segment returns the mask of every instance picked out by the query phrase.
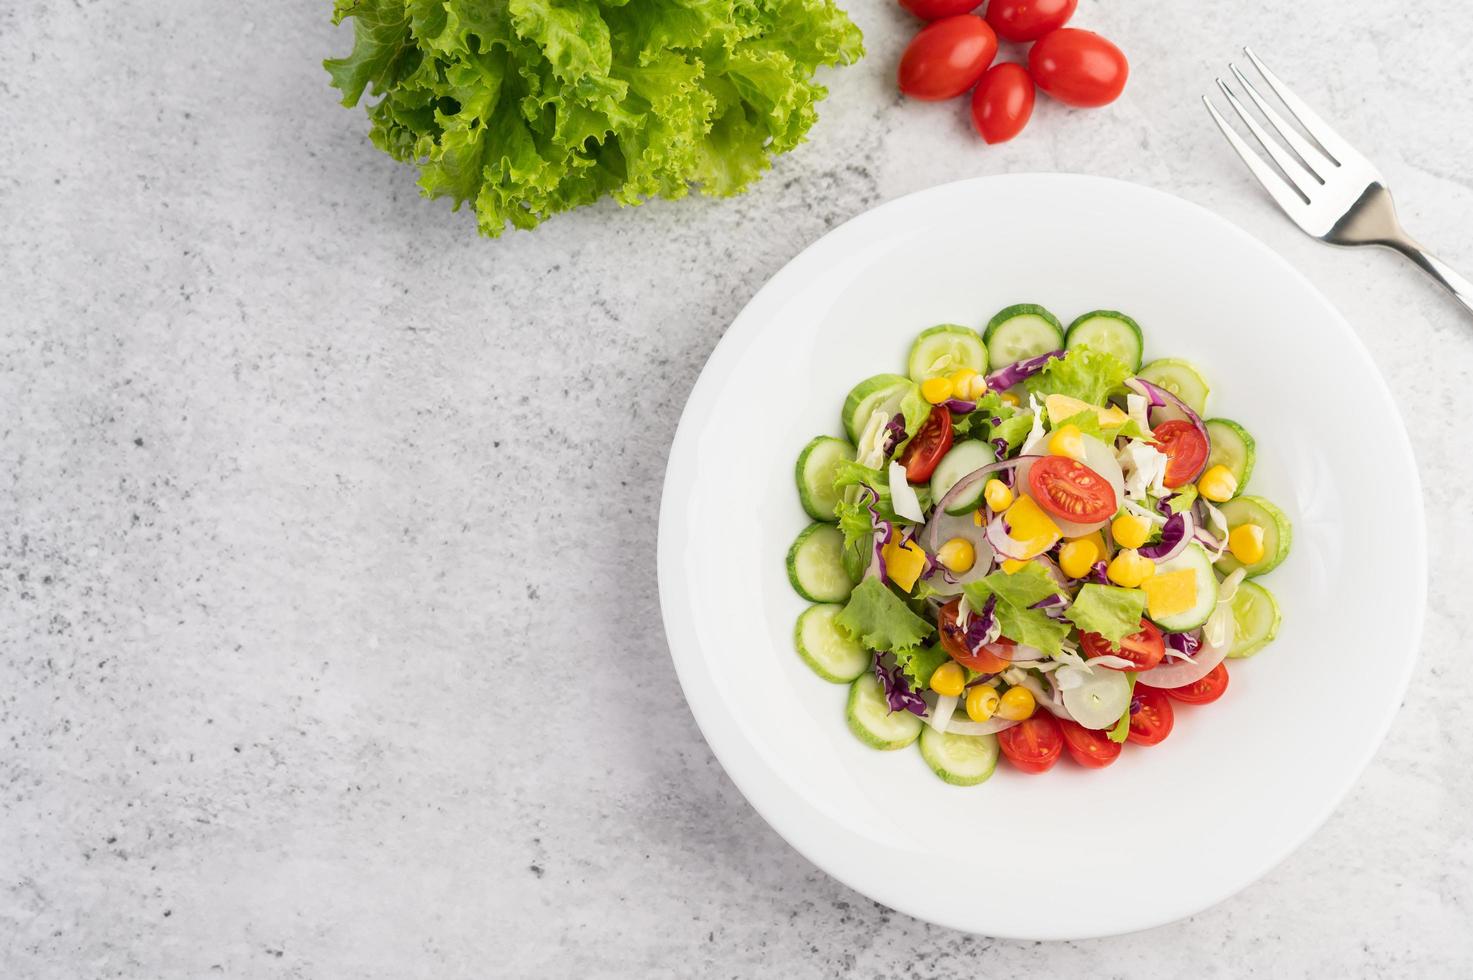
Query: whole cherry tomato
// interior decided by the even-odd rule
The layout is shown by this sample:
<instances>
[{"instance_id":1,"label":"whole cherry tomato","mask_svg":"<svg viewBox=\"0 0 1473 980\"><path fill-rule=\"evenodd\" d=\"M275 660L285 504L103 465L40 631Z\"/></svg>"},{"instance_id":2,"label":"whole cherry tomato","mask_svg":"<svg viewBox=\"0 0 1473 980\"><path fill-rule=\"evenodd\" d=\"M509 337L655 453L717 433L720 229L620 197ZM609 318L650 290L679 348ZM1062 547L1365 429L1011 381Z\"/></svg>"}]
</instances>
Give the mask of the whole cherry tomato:
<instances>
[{"instance_id":1,"label":"whole cherry tomato","mask_svg":"<svg viewBox=\"0 0 1473 980\"><path fill-rule=\"evenodd\" d=\"M999 36L1014 42L1028 42L1036 40L1048 33L1061 27L1070 19L1077 6L1077 0L992 0L985 17Z\"/></svg>"},{"instance_id":2,"label":"whole cherry tomato","mask_svg":"<svg viewBox=\"0 0 1473 980\"><path fill-rule=\"evenodd\" d=\"M997 36L982 18L968 13L937 20L922 29L910 43L903 55L898 68L898 85L902 93L921 100L938 101L959 96L972 87L991 63L997 52Z\"/></svg>"},{"instance_id":3,"label":"whole cherry tomato","mask_svg":"<svg viewBox=\"0 0 1473 980\"><path fill-rule=\"evenodd\" d=\"M1128 61L1118 47L1097 33L1073 28L1061 28L1046 35L1036 42L1029 52L1029 72L1040 89L1061 102L1075 107L1099 107L1114 101L1125 87L1129 71Z\"/></svg>"},{"instance_id":4,"label":"whole cherry tomato","mask_svg":"<svg viewBox=\"0 0 1473 980\"><path fill-rule=\"evenodd\" d=\"M900 0L900 5L917 16L929 21L951 16L968 13L981 4L982 0Z\"/></svg>"},{"instance_id":5,"label":"whole cherry tomato","mask_svg":"<svg viewBox=\"0 0 1473 980\"><path fill-rule=\"evenodd\" d=\"M989 144L1005 142L1019 134L1030 119L1035 100L1034 83L1023 66L1013 63L999 63L987 70L972 95L971 112L974 125L980 136Z\"/></svg>"}]
</instances>

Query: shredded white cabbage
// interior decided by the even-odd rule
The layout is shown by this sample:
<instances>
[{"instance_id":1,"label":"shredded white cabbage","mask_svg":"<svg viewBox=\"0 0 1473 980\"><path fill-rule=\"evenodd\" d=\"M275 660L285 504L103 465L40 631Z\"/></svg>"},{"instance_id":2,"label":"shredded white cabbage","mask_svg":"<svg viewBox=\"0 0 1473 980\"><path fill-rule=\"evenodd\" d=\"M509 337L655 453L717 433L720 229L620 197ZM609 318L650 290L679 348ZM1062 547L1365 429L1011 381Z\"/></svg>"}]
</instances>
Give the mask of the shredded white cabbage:
<instances>
[{"instance_id":1,"label":"shredded white cabbage","mask_svg":"<svg viewBox=\"0 0 1473 980\"><path fill-rule=\"evenodd\" d=\"M1129 512L1151 522L1165 525L1167 519L1165 516L1150 508L1144 507L1129 500L1123 502L1124 508Z\"/></svg>"},{"instance_id":2,"label":"shredded white cabbage","mask_svg":"<svg viewBox=\"0 0 1473 980\"><path fill-rule=\"evenodd\" d=\"M1203 638L1205 643L1213 649L1221 648L1229 642L1234 632L1235 620L1231 606L1232 601L1245 574L1245 569L1239 568L1224 579L1219 588L1219 596L1213 612L1203 627Z\"/></svg>"},{"instance_id":3,"label":"shredded white cabbage","mask_svg":"<svg viewBox=\"0 0 1473 980\"><path fill-rule=\"evenodd\" d=\"M883 434L890 417L885 411L877 409L872 414L861 433L857 446L856 458L860 465L876 470L884 463L884 445Z\"/></svg>"},{"instance_id":4,"label":"shredded white cabbage","mask_svg":"<svg viewBox=\"0 0 1473 980\"><path fill-rule=\"evenodd\" d=\"M936 731L944 733L956 709L958 700L957 696L943 696L938 698L937 702L933 710L929 713L928 722Z\"/></svg>"},{"instance_id":5,"label":"shredded white cabbage","mask_svg":"<svg viewBox=\"0 0 1473 980\"><path fill-rule=\"evenodd\" d=\"M1029 393L1029 407L1033 414L1032 426L1028 436L1020 448L1019 455L1034 455L1039 445L1041 445L1046 437L1042 416L1041 407L1035 395Z\"/></svg>"},{"instance_id":6,"label":"shredded white cabbage","mask_svg":"<svg viewBox=\"0 0 1473 980\"><path fill-rule=\"evenodd\" d=\"M967 596L963 593L958 603L957 616L957 625L959 629L965 631L970 620L971 614L971 608Z\"/></svg>"},{"instance_id":7,"label":"shredded white cabbage","mask_svg":"<svg viewBox=\"0 0 1473 980\"><path fill-rule=\"evenodd\" d=\"M1153 445L1140 439L1131 439L1117 456L1125 477L1124 490L1125 496L1137 500L1145 500L1148 495L1165 496L1167 492L1164 481L1168 458Z\"/></svg>"},{"instance_id":8,"label":"shredded white cabbage","mask_svg":"<svg viewBox=\"0 0 1473 980\"><path fill-rule=\"evenodd\" d=\"M1148 413L1149 401L1144 396L1132 393L1126 396L1127 412L1128 417L1135 421L1149 438L1152 434L1148 419Z\"/></svg>"},{"instance_id":9,"label":"shredded white cabbage","mask_svg":"<svg viewBox=\"0 0 1473 980\"><path fill-rule=\"evenodd\" d=\"M891 461L888 470L888 476L892 505L897 515L917 523L924 522L924 514L917 495L909 483L903 466L898 461Z\"/></svg>"}]
</instances>

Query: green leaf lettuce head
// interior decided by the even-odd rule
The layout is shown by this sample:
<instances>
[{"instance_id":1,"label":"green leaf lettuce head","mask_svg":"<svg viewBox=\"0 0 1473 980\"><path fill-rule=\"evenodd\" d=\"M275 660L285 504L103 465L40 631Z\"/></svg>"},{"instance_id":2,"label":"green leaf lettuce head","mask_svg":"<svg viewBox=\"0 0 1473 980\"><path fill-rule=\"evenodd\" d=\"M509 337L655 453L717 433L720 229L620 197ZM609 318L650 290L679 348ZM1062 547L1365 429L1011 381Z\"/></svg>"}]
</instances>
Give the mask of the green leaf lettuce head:
<instances>
[{"instance_id":1,"label":"green leaf lettuce head","mask_svg":"<svg viewBox=\"0 0 1473 980\"><path fill-rule=\"evenodd\" d=\"M1139 631L1146 604L1146 596L1143 590L1088 583L1081 588L1064 615L1082 631L1098 634L1117 647L1123 638Z\"/></svg>"},{"instance_id":2,"label":"green leaf lettuce head","mask_svg":"<svg viewBox=\"0 0 1473 980\"><path fill-rule=\"evenodd\" d=\"M856 641L871 651L894 651L897 656L913 652L934 631L930 623L915 614L878 578L866 577L853 591L846 606L834 621Z\"/></svg>"},{"instance_id":3,"label":"green leaf lettuce head","mask_svg":"<svg viewBox=\"0 0 1473 980\"><path fill-rule=\"evenodd\" d=\"M1041 400L1052 394L1062 394L1095 405L1104 405L1111 394L1125 391L1124 382L1132 376L1130 369L1114 355L1084 347L1069 350L1064 357L1051 359L1040 372L1025 381L1026 389Z\"/></svg>"},{"instance_id":4,"label":"green leaf lettuce head","mask_svg":"<svg viewBox=\"0 0 1473 980\"><path fill-rule=\"evenodd\" d=\"M707 195L728 196L743 192L781 154L803 141L827 89L811 80L818 66L853 63L863 52L860 31L831 0L336 0L334 21L354 21L354 46L349 56L323 62L346 107L357 105L367 91L377 100L367 106L373 143L396 159L418 166L422 193L474 206L481 233L496 237L509 225L529 229L552 215L609 196L623 204L638 204L654 196L680 198L694 185Z\"/></svg>"}]
</instances>

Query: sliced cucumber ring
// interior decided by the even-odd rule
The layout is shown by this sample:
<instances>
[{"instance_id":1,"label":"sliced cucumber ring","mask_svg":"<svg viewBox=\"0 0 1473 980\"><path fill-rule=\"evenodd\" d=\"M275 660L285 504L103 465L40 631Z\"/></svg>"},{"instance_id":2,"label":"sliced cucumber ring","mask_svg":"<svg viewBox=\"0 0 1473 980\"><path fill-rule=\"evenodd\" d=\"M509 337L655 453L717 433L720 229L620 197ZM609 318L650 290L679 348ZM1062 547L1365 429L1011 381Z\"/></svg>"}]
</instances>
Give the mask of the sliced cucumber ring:
<instances>
[{"instance_id":1,"label":"sliced cucumber ring","mask_svg":"<svg viewBox=\"0 0 1473 980\"><path fill-rule=\"evenodd\" d=\"M1155 360L1139 370L1138 377L1157 385L1180 398L1200 416L1204 411L1210 389L1205 379L1195 367L1185 360L1172 358Z\"/></svg>"},{"instance_id":2,"label":"sliced cucumber ring","mask_svg":"<svg viewBox=\"0 0 1473 980\"><path fill-rule=\"evenodd\" d=\"M1061 349L1064 345L1064 332L1059 320L1044 307L1032 304L1018 304L1003 309L990 320L983 333L991 368L995 371L1021 360Z\"/></svg>"},{"instance_id":3,"label":"sliced cucumber ring","mask_svg":"<svg viewBox=\"0 0 1473 980\"><path fill-rule=\"evenodd\" d=\"M1254 581L1244 580L1240 584L1231 604L1234 620L1234 638L1226 657L1237 659L1252 656L1274 639L1281 621L1280 610L1272 594L1265 588Z\"/></svg>"},{"instance_id":4,"label":"sliced cucumber ring","mask_svg":"<svg viewBox=\"0 0 1473 980\"><path fill-rule=\"evenodd\" d=\"M856 443L875 410L882 409L893 416L905 395L916 387L909 379L895 374L880 374L862 381L847 394L842 411L842 420L849 440Z\"/></svg>"},{"instance_id":5,"label":"sliced cucumber ring","mask_svg":"<svg viewBox=\"0 0 1473 980\"><path fill-rule=\"evenodd\" d=\"M876 749L895 750L903 748L915 741L925 726L921 718L905 710L891 712L880 684L872 671L867 671L851 683L846 706L846 719L850 729L862 742Z\"/></svg>"},{"instance_id":6,"label":"sliced cucumber ring","mask_svg":"<svg viewBox=\"0 0 1473 980\"><path fill-rule=\"evenodd\" d=\"M1065 349L1085 347L1115 356L1125 363L1132 373L1138 371L1142 363L1143 339L1140 327L1131 317L1117 311L1107 310L1097 310L1078 317L1069 327L1065 336Z\"/></svg>"},{"instance_id":7,"label":"sliced cucumber ring","mask_svg":"<svg viewBox=\"0 0 1473 980\"><path fill-rule=\"evenodd\" d=\"M1255 440L1242 426L1232 420L1218 418L1207 420L1204 424L1208 434L1211 446L1206 468L1221 464L1230 470L1236 479L1239 493L1245 488L1252 472L1255 460Z\"/></svg>"},{"instance_id":8,"label":"sliced cucumber ring","mask_svg":"<svg viewBox=\"0 0 1473 980\"><path fill-rule=\"evenodd\" d=\"M921 755L936 775L949 784L961 786L977 785L987 780L995 770L999 750L996 735L963 735L939 732L927 724L921 731L919 742Z\"/></svg>"},{"instance_id":9,"label":"sliced cucumber ring","mask_svg":"<svg viewBox=\"0 0 1473 980\"><path fill-rule=\"evenodd\" d=\"M838 604L819 604L810 607L799 616L795 626L795 647L801 658L820 678L835 683L850 683L871 667L873 655L835 624L835 620L844 607Z\"/></svg>"},{"instance_id":10,"label":"sliced cucumber ring","mask_svg":"<svg viewBox=\"0 0 1473 980\"><path fill-rule=\"evenodd\" d=\"M1216 568L1225 576L1241 567L1245 567L1245 575L1251 577L1262 575L1278 566L1288 554L1292 543L1292 526L1284 513L1277 507L1263 498L1252 495L1240 495L1220 505L1220 509L1228 524L1229 531L1243 524L1253 523L1263 528L1264 557L1251 565L1245 566L1230 553L1226 553L1216 561Z\"/></svg>"},{"instance_id":11,"label":"sliced cucumber ring","mask_svg":"<svg viewBox=\"0 0 1473 980\"><path fill-rule=\"evenodd\" d=\"M1155 572L1156 576L1187 570L1194 572L1196 587L1196 599L1190 608L1176 614L1164 616L1152 615L1148 608L1147 616L1166 632L1180 632L1198 628L1206 622L1215 608L1219 592L1219 582L1213 570L1212 561L1204 549L1197 543L1191 543L1175 557L1157 564Z\"/></svg>"},{"instance_id":12,"label":"sliced cucumber ring","mask_svg":"<svg viewBox=\"0 0 1473 980\"><path fill-rule=\"evenodd\" d=\"M988 369L988 352L979 334L970 328L953 324L942 324L921 332L912 345L908 360L908 373L911 380L918 384L932 377L946 376L965 367L981 374L986 374Z\"/></svg>"},{"instance_id":13,"label":"sliced cucumber ring","mask_svg":"<svg viewBox=\"0 0 1473 980\"><path fill-rule=\"evenodd\" d=\"M788 551L786 562L790 582L799 595L812 602L823 603L845 602L849 598L855 582L846 569L842 558L844 535L835 524L814 523L800 533Z\"/></svg>"},{"instance_id":14,"label":"sliced cucumber ring","mask_svg":"<svg viewBox=\"0 0 1473 980\"><path fill-rule=\"evenodd\" d=\"M796 466L796 480L801 504L808 515L816 520L832 522L836 519L835 506L838 500L838 492L833 488L839 463L855 459L855 447L847 442L830 436L819 436L810 441L800 454Z\"/></svg>"},{"instance_id":15,"label":"sliced cucumber ring","mask_svg":"<svg viewBox=\"0 0 1473 980\"><path fill-rule=\"evenodd\" d=\"M960 479L976 470L995 462L995 450L989 443L979 440L967 440L954 445L938 463L933 473L930 485L932 501L941 501ZM975 509L982 495L986 481L978 480L973 491L969 490L961 493L957 501L946 508L946 513L954 515L966 514Z\"/></svg>"}]
</instances>

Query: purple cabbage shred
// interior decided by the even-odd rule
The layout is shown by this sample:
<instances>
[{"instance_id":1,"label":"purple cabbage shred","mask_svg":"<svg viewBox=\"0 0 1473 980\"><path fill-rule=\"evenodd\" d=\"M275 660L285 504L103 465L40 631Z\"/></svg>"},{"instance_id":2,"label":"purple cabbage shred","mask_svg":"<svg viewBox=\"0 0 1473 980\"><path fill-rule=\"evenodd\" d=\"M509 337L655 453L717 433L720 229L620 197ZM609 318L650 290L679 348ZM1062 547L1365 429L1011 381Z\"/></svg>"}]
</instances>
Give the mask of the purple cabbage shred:
<instances>
[{"instance_id":1,"label":"purple cabbage shred","mask_svg":"<svg viewBox=\"0 0 1473 980\"><path fill-rule=\"evenodd\" d=\"M900 667L884 668L878 655L874 662L874 671L884 693L890 712L905 710L923 718L927 709L925 701L911 690Z\"/></svg>"},{"instance_id":2,"label":"purple cabbage shred","mask_svg":"<svg viewBox=\"0 0 1473 980\"><path fill-rule=\"evenodd\" d=\"M1017 362L987 376L986 385L989 390L1000 391L1011 387L1042 370L1049 360L1064 356L1064 351L1056 350Z\"/></svg>"}]
</instances>

